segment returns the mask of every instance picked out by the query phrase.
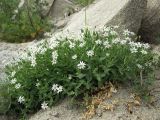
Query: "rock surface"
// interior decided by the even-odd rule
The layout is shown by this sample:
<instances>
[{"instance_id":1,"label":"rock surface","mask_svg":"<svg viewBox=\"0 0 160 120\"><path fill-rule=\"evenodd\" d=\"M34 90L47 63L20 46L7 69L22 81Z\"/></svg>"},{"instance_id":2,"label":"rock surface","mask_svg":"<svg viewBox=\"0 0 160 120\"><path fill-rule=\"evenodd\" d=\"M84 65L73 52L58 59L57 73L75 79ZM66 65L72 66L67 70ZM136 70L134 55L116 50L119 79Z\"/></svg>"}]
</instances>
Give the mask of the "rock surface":
<instances>
[{"instance_id":1,"label":"rock surface","mask_svg":"<svg viewBox=\"0 0 160 120\"><path fill-rule=\"evenodd\" d=\"M0 42L0 81L6 80L3 78L5 77L4 70L5 65L11 62L14 58L18 57L18 53L21 52L26 49L27 46L33 44L31 43L25 43L19 44L15 44Z\"/></svg>"},{"instance_id":2,"label":"rock surface","mask_svg":"<svg viewBox=\"0 0 160 120\"><path fill-rule=\"evenodd\" d=\"M158 39L160 42L159 36L160 38L160 0L147 0L147 9L142 21L141 28L139 31L139 35L142 37L142 41L151 42L156 42Z\"/></svg>"},{"instance_id":3,"label":"rock surface","mask_svg":"<svg viewBox=\"0 0 160 120\"><path fill-rule=\"evenodd\" d=\"M57 20L63 19L68 16L70 16L71 13L72 15L75 11L74 5L75 6L72 2L71 2L67 0L54 0L54 3L51 5L49 14L53 19L54 21Z\"/></svg>"},{"instance_id":4,"label":"rock surface","mask_svg":"<svg viewBox=\"0 0 160 120\"><path fill-rule=\"evenodd\" d=\"M52 5L55 0L44 0L46 1L48 5L44 8L43 14L46 15L50 9Z\"/></svg>"},{"instance_id":5,"label":"rock surface","mask_svg":"<svg viewBox=\"0 0 160 120\"><path fill-rule=\"evenodd\" d=\"M159 120L160 118L160 99L158 93L155 94L156 98L156 102L154 102L154 106L149 106L145 104L143 104L139 106L134 106L132 110L132 112L134 113L130 114L126 107L127 103L131 101L130 93L130 89L126 88L124 89L120 88L116 94L111 98L105 100L105 101L103 102L108 103L115 100L119 101L114 111L101 111L100 116L98 114L94 115L92 119L90 120ZM82 120L84 112L79 108L68 108L68 106L70 106L67 100L65 101L64 101L60 104L52 108L45 111L40 111L29 119L30 120Z\"/></svg>"},{"instance_id":6,"label":"rock surface","mask_svg":"<svg viewBox=\"0 0 160 120\"><path fill-rule=\"evenodd\" d=\"M119 0L121 1L113 0L97 0L95 5L94 2L92 5L88 7L86 11L87 17L87 25L85 25L85 9L83 9L79 12L73 15L68 24L64 30L69 30L69 31L77 33L81 31L80 30L86 26L93 28L98 27L96 28L100 28L107 24L108 25L118 25L128 29L131 31L136 32L139 30L141 21L144 13L145 7L146 9L147 1L145 0Z\"/></svg>"},{"instance_id":7,"label":"rock surface","mask_svg":"<svg viewBox=\"0 0 160 120\"><path fill-rule=\"evenodd\" d=\"M139 29L140 28L142 19L145 13L146 8L147 4L147 0L129 0L127 4L124 6L123 7L118 13L118 14L113 17L108 23L107 21L107 25L119 25L120 27L119 29L121 33L121 30L128 29L130 31L135 32L133 33L138 33Z\"/></svg>"}]
</instances>

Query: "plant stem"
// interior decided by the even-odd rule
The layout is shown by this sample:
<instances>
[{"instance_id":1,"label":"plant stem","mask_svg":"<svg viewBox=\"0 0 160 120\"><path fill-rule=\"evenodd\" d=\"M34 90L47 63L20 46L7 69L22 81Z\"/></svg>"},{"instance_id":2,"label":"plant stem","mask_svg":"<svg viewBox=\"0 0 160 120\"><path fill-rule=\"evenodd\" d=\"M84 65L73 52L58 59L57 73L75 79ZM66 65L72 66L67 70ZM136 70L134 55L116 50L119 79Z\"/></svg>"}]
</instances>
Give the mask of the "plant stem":
<instances>
[{"instance_id":1,"label":"plant stem","mask_svg":"<svg viewBox=\"0 0 160 120\"><path fill-rule=\"evenodd\" d=\"M143 71L141 69L140 73L141 85L142 87L143 85Z\"/></svg>"},{"instance_id":2,"label":"plant stem","mask_svg":"<svg viewBox=\"0 0 160 120\"><path fill-rule=\"evenodd\" d=\"M29 4L28 0L26 0L26 4L27 12L29 19L30 23L34 30L36 30L36 29L33 22L32 18L30 14L29 8Z\"/></svg>"},{"instance_id":3,"label":"plant stem","mask_svg":"<svg viewBox=\"0 0 160 120\"><path fill-rule=\"evenodd\" d=\"M87 25L87 11L86 10L87 8L85 6L85 28Z\"/></svg>"}]
</instances>

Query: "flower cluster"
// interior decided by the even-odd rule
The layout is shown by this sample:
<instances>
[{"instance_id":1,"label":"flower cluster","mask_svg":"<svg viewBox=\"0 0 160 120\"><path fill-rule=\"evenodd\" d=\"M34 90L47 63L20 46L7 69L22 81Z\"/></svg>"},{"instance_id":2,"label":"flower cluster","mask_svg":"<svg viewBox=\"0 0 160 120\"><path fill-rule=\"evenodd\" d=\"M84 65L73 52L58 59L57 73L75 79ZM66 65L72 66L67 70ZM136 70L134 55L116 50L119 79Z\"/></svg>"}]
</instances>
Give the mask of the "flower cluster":
<instances>
[{"instance_id":1,"label":"flower cluster","mask_svg":"<svg viewBox=\"0 0 160 120\"><path fill-rule=\"evenodd\" d=\"M13 79L10 80L10 84L14 85L15 90L16 89L20 89L21 88L21 84L19 83L17 83L17 79L15 77L16 72L14 70L13 73L12 71L10 77Z\"/></svg>"},{"instance_id":2,"label":"flower cluster","mask_svg":"<svg viewBox=\"0 0 160 120\"><path fill-rule=\"evenodd\" d=\"M17 100L13 106L18 106L17 104L29 105L27 107L28 112L35 108L41 108L45 110L53 105L57 101L61 99L65 96L69 96L75 98L83 97L86 95L88 95L96 89L101 87L110 81L116 80L116 82L126 82L128 83L130 79L136 84L140 85L141 83L140 79L141 79L140 73L150 80L154 70L154 66L160 58L155 58L156 55L152 53L149 44L139 42L135 42L133 39L134 33L127 30L124 31L123 35L119 35L116 30L119 26L109 27L105 28L101 31L96 31L84 30L82 34L78 37L71 36L70 38L66 37L62 37L54 36L48 33L46 34L51 38L47 38L47 41L43 41L29 48L21 57L17 64L11 65L8 70L11 89L14 89L12 95L13 100ZM144 84L150 83L146 80ZM21 110L22 108L16 108Z\"/></svg>"},{"instance_id":3,"label":"flower cluster","mask_svg":"<svg viewBox=\"0 0 160 120\"><path fill-rule=\"evenodd\" d=\"M93 50L89 50L88 52L87 50L87 55L88 57L92 57L94 55L94 51Z\"/></svg>"},{"instance_id":4,"label":"flower cluster","mask_svg":"<svg viewBox=\"0 0 160 120\"><path fill-rule=\"evenodd\" d=\"M133 32L131 32L127 29L123 31L125 32L123 33L125 36L134 35L136 34Z\"/></svg>"},{"instance_id":5,"label":"flower cluster","mask_svg":"<svg viewBox=\"0 0 160 120\"><path fill-rule=\"evenodd\" d=\"M57 93L59 94L60 93L63 91L63 86L57 84L53 84L52 86L52 90Z\"/></svg>"},{"instance_id":6,"label":"flower cluster","mask_svg":"<svg viewBox=\"0 0 160 120\"><path fill-rule=\"evenodd\" d=\"M58 56L57 51L53 51L52 54L52 65L56 64L57 62L57 60Z\"/></svg>"}]
</instances>

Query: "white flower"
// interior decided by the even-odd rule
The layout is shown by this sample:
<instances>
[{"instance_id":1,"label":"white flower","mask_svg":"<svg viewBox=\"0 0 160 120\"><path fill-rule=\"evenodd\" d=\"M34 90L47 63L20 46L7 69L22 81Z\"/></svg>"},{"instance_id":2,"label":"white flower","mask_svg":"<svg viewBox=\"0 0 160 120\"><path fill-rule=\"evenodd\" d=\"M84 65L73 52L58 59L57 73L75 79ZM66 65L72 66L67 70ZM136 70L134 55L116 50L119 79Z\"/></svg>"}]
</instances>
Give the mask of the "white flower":
<instances>
[{"instance_id":1,"label":"white flower","mask_svg":"<svg viewBox=\"0 0 160 120\"><path fill-rule=\"evenodd\" d=\"M87 66L86 65L83 61L79 61L81 62L77 65L78 69L83 69Z\"/></svg>"},{"instance_id":2,"label":"white flower","mask_svg":"<svg viewBox=\"0 0 160 120\"><path fill-rule=\"evenodd\" d=\"M157 64L159 63L159 58L160 56L158 55L157 55L153 57L152 63Z\"/></svg>"},{"instance_id":3,"label":"white flower","mask_svg":"<svg viewBox=\"0 0 160 120\"><path fill-rule=\"evenodd\" d=\"M142 55L143 54L147 54L147 51L143 50L141 50Z\"/></svg>"},{"instance_id":4,"label":"white flower","mask_svg":"<svg viewBox=\"0 0 160 120\"><path fill-rule=\"evenodd\" d=\"M127 29L125 30L124 30L123 34L125 35L129 35L130 33L131 32Z\"/></svg>"},{"instance_id":5,"label":"white flower","mask_svg":"<svg viewBox=\"0 0 160 120\"><path fill-rule=\"evenodd\" d=\"M110 34L113 35L117 35L117 32L115 31L110 31Z\"/></svg>"},{"instance_id":6,"label":"white flower","mask_svg":"<svg viewBox=\"0 0 160 120\"><path fill-rule=\"evenodd\" d=\"M106 32L102 34L105 36L109 36L109 34L110 33Z\"/></svg>"},{"instance_id":7,"label":"white flower","mask_svg":"<svg viewBox=\"0 0 160 120\"><path fill-rule=\"evenodd\" d=\"M69 75L68 78L70 81L72 79L72 75Z\"/></svg>"},{"instance_id":8,"label":"white flower","mask_svg":"<svg viewBox=\"0 0 160 120\"><path fill-rule=\"evenodd\" d=\"M57 51L53 51L52 54L52 65L56 64L57 62L58 55Z\"/></svg>"},{"instance_id":9,"label":"white flower","mask_svg":"<svg viewBox=\"0 0 160 120\"><path fill-rule=\"evenodd\" d=\"M75 43L71 42L70 43L69 48L74 48L75 47Z\"/></svg>"},{"instance_id":10,"label":"white flower","mask_svg":"<svg viewBox=\"0 0 160 120\"><path fill-rule=\"evenodd\" d=\"M63 86L57 84L53 84L52 86L52 90L57 93L59 93L63 91Z\"/></svg>"},{"instance_id":11,"label":"white flower","mask_svg":"<svg viewBox=\"0 0 160 120\"><path fill-rule=\"evenodd\" d=\"M43 34L45 35L43 36L51 37L52 35L52 33L48 32L47 32Z\"/></svg>"},{"instance_id":12,"label":"white flower","mask_svg":"<svg viewBox=\"0 0 160 120\"><path fill-rule=\"evenodd\" d=\"M147 43L148 44L143 44L143 46L145 49L149 49L150 47L151 46Z\"/></svg>"},{"instance_id":13,"label":"white flower","mask_svg":"<svg viewBox=\"0 0 160 120\"><path fill-rule=\"evenodd\" d=\"M130 37L126 37L125 40L130 41L131 41L131 38Z\"/></svg>"},{"instance_id":14,"label":"white flower","mask_svg":"<svg viewBox=\"0 0 160 120\"><path fill-rule=\"evenodd\" d=\"M46 110L48 107L48 103L45 102L45 101L41 104L41 108L44 110Z\"/></svg>"},{"instance_id":15,"label":"white flower","mask_svg":"<svg viewBox=\"0 0 160 120\"><path fill-rule=\"evenodd\" d=\"M11 77L14 77L16 73L14 70L11 74Z\"/></svg>"},{"instance_id":16,"label":"white flower","mask_svg":"<svg viewBox=\"0 0 160 120\"><path fill-rule=\"evenodd\" d=\"M79 47L84 47L85 43L86 42L83 42L79 44Z\"/></svg>"},{"instance_id":17,"label":"white flower","mask_svg":"<svg viewBox=\"0 0 160 120\"><path fill-rule=\"evenodd\" d=\"M11 84L15 84L17 81L15 78L11 80Z\"/></svg>"},{"instance_id":18,"label":"white flower","mask_svg":"<svg viewBox=\"0 0 160 120\"><path fill-rule=\"evenodd\" d=\"M117 25L112 27L116 29L120 27Z\"/></svg>"},{"instance_id":19,"label":"white flower","mask_svg":"<svg viewBox=\"0 0 160 120\"><path fill-rule=\"evenodd\" d=\"M98 40L95 41L95 42L97 45L101 45L102 43L102 41L98 39Z\"/></svg>"},{"instance_id":20,"label":"white flower","mask_svg":"<svg viewBox=\"0 0 160 120\"><path fill-rule=\"evenodd\" d=\"M135 33L134 32L130 32L130 35L135 35Z\"/></svg>"},{"instance_id":21,"label":"white flower","mask_svg":"<svg viewBox=\"0 0 160 120\"><path fill-rule=\"evenodd\" d=\"M34 44L34 45L28 47L28 51L34 55L38 52L38 48L37 45ZM31 54L31 56L32 56L32 55Z\"/></svg>"},{"instance_id":22,"label":"white flower","mask_svg":"<svg viewBox=\"0 0 160 120\"><path fill-rule=\"evenodd\" d=\"M105 27L104 30L105 32L109 32L111 29L111 27Z\"/></svg>"},{"instance_id":23,"label":"white flower","mask_svg":"<svg viewBox=\"0 0 160 120\"><path fill-rule=\"evenodd\" d=\"M130 40L129 45L132 47L136 47L136 46L135 42L131 41Z\"/></svg>"},{"instance_id":24,"label":"white flower","mask_svg":"<svg viewBox=\"0 0 160 120\"><path fill-rule=\"evenodd\" d=\"M88 52L87 50L87 56L90 57L94 55L94 51L93 50L89 50Z\"/></svg>"},{"instance_id":25,"label":"white flower","mask_svg":"<svg viewBox=\"0 0 160 120\"><path fill-rule=\"evenodd\" d=\"M20 52L18 53L19 55L19 59L24 59L22 60L28 59L28 53L23 51L24 52Z\"/></svg>"},{"instance_id":26,"label":"white flower","mask_svg":"<svg viewBox=\"0 0 160 120\"><path fill-rule=\"evenodd\" d=\"M18 6L18 10L19 9L25 4L25 0L21 0Z\"/></svg>"},{"instance_id":27,"label":"white flower","mask_svg":"<svg viewBox=\"0 0 160 120\"><path fill-rule=\"evenodd\" d=\"M116 44L122 41L118 38L115 39L111 42L114 44Z\"/></svg>"},{"instance_id":28,"label":"white flower","mask_svg":"<svg viewBox=\"0 0 160 120\"><path fill-rule=\"evenodd\" d=\"M145 66L150 67L152 66L152 63L145 63Z\"/></svg>"},{"instance_id":29,"label":"white flower","mask_svg":"<svg viewBox=\"0 0 160 120\"><path fill-rule=\"evenodd\" d=\"M44 48L44 47L40 49L39 52L40 54L44 54L47 50L47 48Z\"/></svg>"},{"instance_id":30,"label":"white flower","mask_svg":"<svg viewBox=\"0 0 160 120\"><path fill-rule=\"evenodd\" d=\"M125 29L123 34L126 36L131 35L135 35L135 33L134 32L130 32L127 28L126 31Z\"/></svg>"},{"instance_id":31,"label":"white flower","mask_svg":"<svg viewBox=\"0 0 160 120\"><path fill-rule=\"evenodd\" d=\"M78 41L83 42L83 35L79 34L78 36L77 34L75 41Z\"/></svg>"},{"instance_id":32,"label":"white flower","mask_svg":"<svg viewBox=\"0 0 160 120\"><path fill-rule=\"evenodd\" d=\"M107 58L109 56L111 55L108 53L106 53Z\"/></svg>"},{"instance_id":33,"label":"white flower","mask_svg":"<svg viewBox=\"0 0 160 120\"><path fill-rule=\"evenodd\" d=\"M53 49L59 46L59 41L58 41L54 39L50 39L48 42L48 47L51 49Z\"/></svg>"},{"instance_id":34,"label":"white flower","mask_svg":"<svg viewBox=\"0 0 160 120\"><path fill-rule=\"evenodd\" d=\"M137 63L137 67L140 69L144 68L143 67L142 65L138 64Z\"/></svg>"},{"instance_id":35,"label":"white flower","mask_svg":"<svg viewBox=\"0 0 160 120\"><path fill-rule=\"evenodd\" d=\"M108 41L105 41L103 44L105 48L110 48L111 46Z\"/></svg>"},{"instance_id":36,"label":"white flower","mask_svg":"<svg viewBox=\"0 0 160 120\"><path fill-rule=\"evenodd\" d=\"M130 49L131 53L137 53L139 51L134 47L133 47Z\"/></svg>"},{"instance_id":37,"label":"white flower","mask_svg":"<svg viewBox=\"0 0 160 120\"><path fill-rule=\"evenodd\" d=\"M58 85L59 84L54 84L52 85L52 89L55 93L57 91Z\"/></svg>"},{"instance_id":38,"label":"white flower","mask_svg":"<svg viewBox=\"0 0 160 120\"><path fill-rule=\"evenodd\" d=\"M19 83L15 85L15 88L18 89L21 87L21 84Z\"/></svg>"},{"instance_id":39,"label":"white flower","mask_svg":"<svg viewBox=\"0 0 160 120\"><path fill-rule=\"evenodd\" d=\"M20 96L18 99L19 104L20 103L23 103L25 100L24 96Z\"/></svg>"},{"instance_id":40,"label":"white flower","mask_svg":"<svg viewBox=\"0 0 160 120\"><path fill-rule=\"evenodd\" d=\"M72 58L72 59L76 60L74 59L77 59L77 55L73 55Z\"/></svg>"},{"instance_id":41,"label":"white flower","mask_svg":"<svg viewBox=\"0 0 160 120\"><path fill-rule=\"evenodd\" d=\"M31 58L31 66L34 67L35 67L37 63L36 62L36 57L35 56Z\"/></svg>"},{"instance_id":42,"label":"white flower","mask_svg":"<svg viewBox=\"0 0 160 120\"><path fill-rule=\"evenodd\" d=\"M139 49L140 48L142 47L142 44L139 42L137 42L136 45Z\"/></svg>"},{"instance_id":43,"label":"white flower","mask_svg":"<svg viewBox=\"0 0 160 120\"><path fill-rule=\"evenodd\" d=\"M14 13L17 14L18 12L17 8L15 11L14 9Z\"/></svg>"},{"instance_id":44,"label":"white flower","mask_svg":"<svg viewBox=\"0 0 160 120\"><path fill-rule=\"evenodd\" d=\"M40 85L39 81L37 84L36 82L36 87L40 86Z\"/></svg>"},{"instance_id":45,"label":"white flower","mask_svg":"<svg viewBox=\"0 0 160 120\"><path fill-rule=\"evenodd\" d=\"M61 86L60 85L57 89L57 93L59 93L63 91L63 87Z\"/></svg>"},{"instance_id":46,"label":"white flower","mask_svg":"<svg viewBox=\"0 0 160 120\"><path fill-rule=\"evenodd\" d=\"M121 40L120 43L122 45L126 44L128 42L125 40Z\"/></svg>"}]
</instances>

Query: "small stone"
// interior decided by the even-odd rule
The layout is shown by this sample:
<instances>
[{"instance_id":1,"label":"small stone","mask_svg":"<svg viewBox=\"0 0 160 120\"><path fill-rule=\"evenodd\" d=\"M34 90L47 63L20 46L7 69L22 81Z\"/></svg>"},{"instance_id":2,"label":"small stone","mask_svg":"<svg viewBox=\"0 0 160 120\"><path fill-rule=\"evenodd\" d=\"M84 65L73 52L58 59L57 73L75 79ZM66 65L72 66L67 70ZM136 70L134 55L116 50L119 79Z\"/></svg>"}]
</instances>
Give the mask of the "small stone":
<instances>
[{"instance_id":1,"label":"small stone","mask_svg":"<svg viewBox=\"0 0 160 120\"><path fill-rule=\"evenodd\" d=\"M101 108L97 108L96 111L96 113L98 117L102 117L103 113L103 110Z\"/></svg>"},{"instance_id":2,"label":"small stone","mask_svg":"<svg viewBox=\"0 0 160 120\"><path fill-rule=\"evenodd\" d=\"M60 116L59 112L58 114L57 112L54 116L54 117L59 118Z\"/></svg>"},{"instance_id":3,"label":"small stone","mask_svg":"<svg viewBox=\"0 0 160 120\"><path fill-rule=\"evenodd\" d=\"M55 117L58 118L60 117L60 113L56 112L52 113L50 113L50 115Z\"/></svg>"}]
</instances>

